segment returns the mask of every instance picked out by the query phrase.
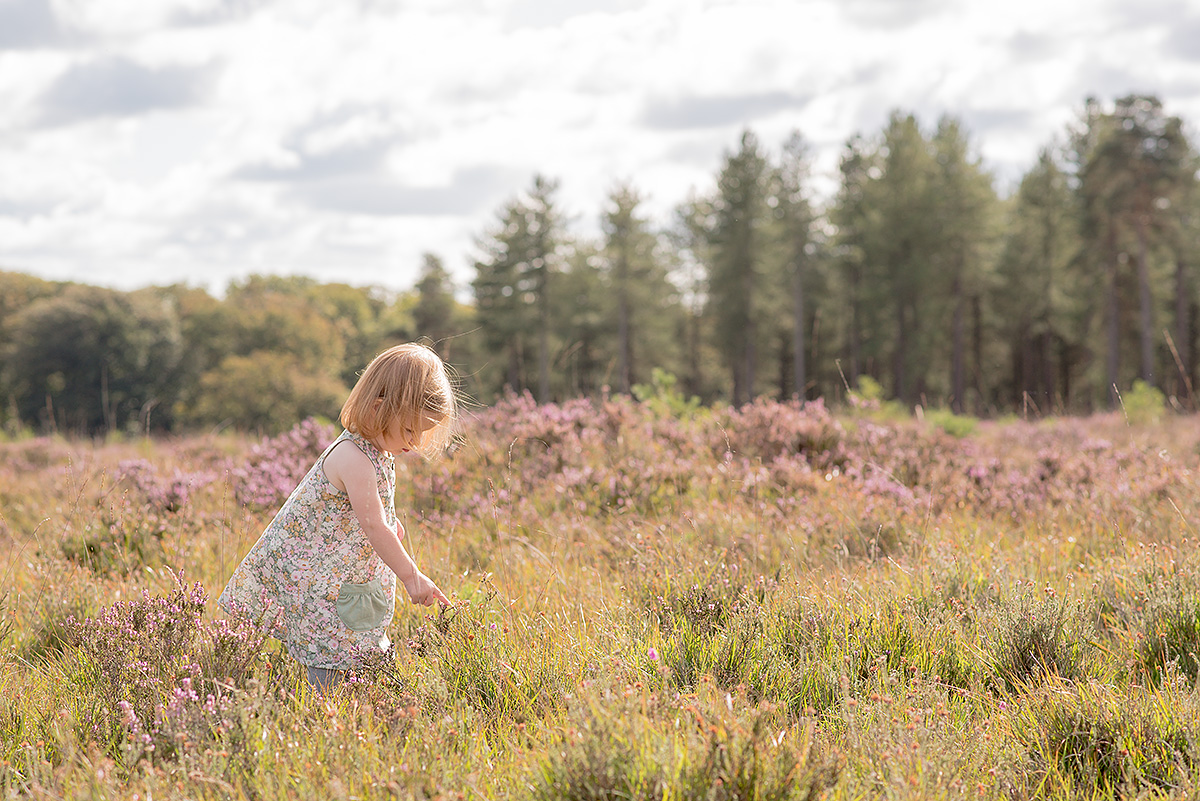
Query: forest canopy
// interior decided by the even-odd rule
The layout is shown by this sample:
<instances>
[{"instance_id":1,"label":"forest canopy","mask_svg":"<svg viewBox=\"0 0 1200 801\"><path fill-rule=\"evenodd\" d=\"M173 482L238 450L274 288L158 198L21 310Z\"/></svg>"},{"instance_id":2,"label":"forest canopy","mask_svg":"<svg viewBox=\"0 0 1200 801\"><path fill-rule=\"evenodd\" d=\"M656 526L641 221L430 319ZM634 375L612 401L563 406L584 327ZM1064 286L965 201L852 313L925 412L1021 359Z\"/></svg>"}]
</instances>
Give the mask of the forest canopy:
<instances>
[{"instance_id":1,"label":"forest canopy","mask_svg":"<svg viewBox=\"0 0 1200 801\"><path fill-rule=\"evenodd\" d=\"M878 132L853 136L843 145L835 194L819 200L812 189L810 148L800 131L779 143L764 143L749 129L725 152L710 191L693 193L666 224L652 224L636 184L615 185L604 200L595 237L572 231L554 179L540 174L501 207L477 239L470 286L455 286L440 256L427 253L410 292L322 283L303 277L254 276L232 283L220 299L199 288L176 285L124 292L0 271L0 420L9 432L31 430L89 434L223 428L277 432L308 416L335 417L349 386L374 354L396 342L424 339L458 369L465 393L484 404L507 392L530 392L538 401L656 391L741 406L759 396L840 401L857 388L901 402L975 415L1084 413L1116 406L1133 386L1159 391L1178 410L1195 409L1200 232L1197 150L1183 123L1152 96L1133 95L1105 103L1089 98L1074 123L1043 149L1010 196L1002 197L961 120L946 116L931 126L898 110Z\"/></svg>"}]
</instances>

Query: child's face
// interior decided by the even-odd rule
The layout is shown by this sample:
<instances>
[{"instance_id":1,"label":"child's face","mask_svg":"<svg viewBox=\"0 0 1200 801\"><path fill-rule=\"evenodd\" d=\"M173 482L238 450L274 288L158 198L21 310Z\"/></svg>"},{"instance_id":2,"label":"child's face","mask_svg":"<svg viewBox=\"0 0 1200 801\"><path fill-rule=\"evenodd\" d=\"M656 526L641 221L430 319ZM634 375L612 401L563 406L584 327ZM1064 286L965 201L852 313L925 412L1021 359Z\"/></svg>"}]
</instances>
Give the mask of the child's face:
<instances>
[{"instance_id":1,"label":"child's face","mask_svg":"<svg viewBox=\"0 0 1200 801\"><path fill-rule=\"evenodd\" d=\"M394 455L418 448L423 440L425 433L440 423L442 419L422 414L416 427L410 425L401 417L396 417L379 437L375 440L375 444L383 450Z\"/></svg>"}]
</instances>

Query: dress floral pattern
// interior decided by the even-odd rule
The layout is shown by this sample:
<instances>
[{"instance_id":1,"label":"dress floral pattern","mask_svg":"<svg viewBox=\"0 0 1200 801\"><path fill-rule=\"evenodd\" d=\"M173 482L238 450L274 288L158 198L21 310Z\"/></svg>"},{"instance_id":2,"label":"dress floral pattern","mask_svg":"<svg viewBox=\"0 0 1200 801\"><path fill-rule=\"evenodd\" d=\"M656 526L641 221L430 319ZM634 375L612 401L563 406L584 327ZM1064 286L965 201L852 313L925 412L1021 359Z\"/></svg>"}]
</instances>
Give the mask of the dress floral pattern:
<instances>
[{"instance_id":1,"label":"dress floral pattern","mask_svg":"<svg viewBox=\"0 0 1200 801\"><path fill-rule=\"evenodd\" d=\"M395 459L359 435L345 431L324 451L235 570L217 602L227 613L256 619L266 632L282 641L291 655L301 663L315 668L342 669L352 667L355 652L386 649L389 643L385 629L394 614L396 578L369 542L352 509L348 495L330 483L322 467L326 456L340 443L348 439L370 458L376 470L377 486L389 527L396 528L394 505ZM350 631L338 615L336 604L342 583L363 583L379 579L389 610L380 626L364 631Z\"/></svg>"}]
</instances>

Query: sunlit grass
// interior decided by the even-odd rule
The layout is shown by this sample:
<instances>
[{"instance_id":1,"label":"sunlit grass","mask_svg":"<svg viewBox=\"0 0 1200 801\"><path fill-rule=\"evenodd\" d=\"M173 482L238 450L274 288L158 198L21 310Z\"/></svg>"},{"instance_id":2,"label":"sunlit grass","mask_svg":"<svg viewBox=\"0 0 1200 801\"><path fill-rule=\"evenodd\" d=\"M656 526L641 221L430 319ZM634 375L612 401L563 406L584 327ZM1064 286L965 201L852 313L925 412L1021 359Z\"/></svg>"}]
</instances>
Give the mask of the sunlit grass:
<instances>
[{"instance_id":1,"label":"sunlit grass","mask_svg":"<svg viewBox=\"0 0 1200 801\"><path fill-rule=\"evenodd\" d=\"M1177 418L1137 427L1115 418L982 424L950 434L935 424L833 418L822 410L763 403L742 412L692 413L682 420L619 399L546 408L512 399L472 420L465 447L440 463L406 462L399 471L398 505L418 560L461 605L440 614L404 606L392 625L396 652L366 661L345 686L324 698L310 691L278 646L220 622L213 599L286 490L321 438L314 427L263 444L228 436L93 444L46 440L0 444L0 546L6 554L0 610L0 784L6 797L213 798L1076 798L1187 797L1196 787L1199 767L1200 567L1194 548L1200 505L1194 420Z\"/></svg>"}]
</instances>

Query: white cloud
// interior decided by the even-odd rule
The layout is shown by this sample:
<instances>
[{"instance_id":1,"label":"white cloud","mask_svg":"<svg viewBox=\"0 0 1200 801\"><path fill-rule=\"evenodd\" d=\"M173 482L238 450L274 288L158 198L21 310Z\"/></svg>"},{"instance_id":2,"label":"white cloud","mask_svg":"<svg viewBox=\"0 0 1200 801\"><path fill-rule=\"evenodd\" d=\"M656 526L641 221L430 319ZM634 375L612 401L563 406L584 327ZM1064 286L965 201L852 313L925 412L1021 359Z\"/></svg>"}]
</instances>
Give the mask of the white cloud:
<instances>
[{"instance_id":1,"label":"white cloud","mask_svg":"<svg viewBox=\"0 0 1200 801\"><path fill-rule=\"evenodd\" d=\"M944 112L961 117L989 165L1010 184L1091 93L1106 99L1131 90L1160 92L1170 112L1200 119L1200 52L1187 35L1200 27L1200 15L1183 0L1143 2L928 0L429 0L0 0L0 101L7 109L0 130L0 263L3 267L120 286L187 279L214 289L247 272L301 271L319 278L406 288L415 278L423 251L435 251L465 282L472 236L485 230L498 203L527 186L535 171L561 179L561 201L590 230L607 193L618 181L630 181L647 196L648 209L663 223L691 190L710 187L718 161L748 124L771 149L796 127L813 143L820 191L831 191L842 144L850 133L875 133L893 109L914 110L928 127Z\"/></svg>"}]
</instances>

